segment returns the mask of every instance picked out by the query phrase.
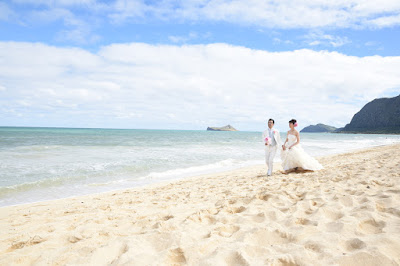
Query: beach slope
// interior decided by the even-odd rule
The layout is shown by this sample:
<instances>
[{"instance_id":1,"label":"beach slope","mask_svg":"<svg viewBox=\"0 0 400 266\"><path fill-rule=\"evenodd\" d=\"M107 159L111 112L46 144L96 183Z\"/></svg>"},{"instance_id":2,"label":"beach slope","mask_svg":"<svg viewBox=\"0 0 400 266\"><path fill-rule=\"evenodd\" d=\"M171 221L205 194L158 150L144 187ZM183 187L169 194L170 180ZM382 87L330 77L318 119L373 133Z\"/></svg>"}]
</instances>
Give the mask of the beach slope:
<instances>
[{"instance_id":1,"label":"beach slope","mask_svg":"<svg viewBox=\"0 0 400 266\"><path fill-rule=\"evenodd\" d=\"M223 173L203 176L184 180L115 192L16 206L0 208L0 265L66 265L278 265L400 265L400 145L396 144L331 156L318 159L326 167L318 172L283 174L278 171L272 176L267 178L265 166L261 165Z\"/></svg>"}]
</instances>

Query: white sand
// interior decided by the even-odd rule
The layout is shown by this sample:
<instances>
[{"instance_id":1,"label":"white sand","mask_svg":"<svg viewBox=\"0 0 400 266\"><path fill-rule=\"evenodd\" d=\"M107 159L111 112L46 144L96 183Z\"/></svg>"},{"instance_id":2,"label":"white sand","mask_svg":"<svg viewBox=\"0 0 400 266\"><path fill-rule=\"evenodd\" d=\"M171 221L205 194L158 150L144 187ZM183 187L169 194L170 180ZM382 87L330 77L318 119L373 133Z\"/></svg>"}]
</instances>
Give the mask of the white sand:
<instances>
[{"instance_id":1,"label":"white sand","mask_svg":"<svg viewBox=\"0 0 400 266\"><path fill-rule=\"evenodd\" d=\"M0 208L0 265L256 265L400 265L400 145L392 145L318 159L326 169L312 173L282 175L279 171L267 178L264 166L251 167L225 173L203 176L181 181L122 191L32 204Z\"/></svg>"}]
</instances>

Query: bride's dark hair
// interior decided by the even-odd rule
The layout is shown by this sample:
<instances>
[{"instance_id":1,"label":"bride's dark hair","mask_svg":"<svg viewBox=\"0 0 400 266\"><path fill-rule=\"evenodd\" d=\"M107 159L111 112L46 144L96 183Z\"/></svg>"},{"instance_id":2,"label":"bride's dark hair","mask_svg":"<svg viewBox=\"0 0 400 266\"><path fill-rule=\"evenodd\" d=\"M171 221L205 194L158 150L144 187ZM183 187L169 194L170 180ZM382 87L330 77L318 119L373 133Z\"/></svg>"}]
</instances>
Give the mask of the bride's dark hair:
<instances>
[{"instance_id":1,"label":"bride's dark hair","mask_svg":"<svg viewBox=\"0 0 400 266\"><path fill-rule=\"evenodd\" d=\"M288 122L291 123L294 125L297 121L296 119L292 119Z\"/></svg>"}]
</instances>

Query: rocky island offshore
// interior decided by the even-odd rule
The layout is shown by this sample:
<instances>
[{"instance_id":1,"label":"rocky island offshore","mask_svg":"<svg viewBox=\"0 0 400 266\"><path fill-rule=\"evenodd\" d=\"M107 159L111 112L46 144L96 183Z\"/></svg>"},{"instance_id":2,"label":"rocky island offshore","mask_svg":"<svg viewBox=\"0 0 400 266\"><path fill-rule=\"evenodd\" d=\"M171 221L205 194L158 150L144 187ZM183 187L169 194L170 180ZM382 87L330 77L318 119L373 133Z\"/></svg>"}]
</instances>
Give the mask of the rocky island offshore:
<instances>
[{"instance_id":1,"label":"rocky island offshore","mask_svg":"<svg viewBox=\"0 0 400 266\"><path fill-rule=\"evenodd\" d=\"M239 131L230 125L226 125L228 126L220 127L207 127L207 131Z\"/></svg>"},{"instance_id":2,"label":"rocky island offshore","mask_svg":"<svg viewBox=\"0 0 400 266\"><path fill-rule=\"evenodd\" d=\"M331 126L320 123L316 125L311 125L304 128L299 132L313 133L330 132L330 133L335 131L338 129L335 127Z\"/></svg>"}]
</instances>

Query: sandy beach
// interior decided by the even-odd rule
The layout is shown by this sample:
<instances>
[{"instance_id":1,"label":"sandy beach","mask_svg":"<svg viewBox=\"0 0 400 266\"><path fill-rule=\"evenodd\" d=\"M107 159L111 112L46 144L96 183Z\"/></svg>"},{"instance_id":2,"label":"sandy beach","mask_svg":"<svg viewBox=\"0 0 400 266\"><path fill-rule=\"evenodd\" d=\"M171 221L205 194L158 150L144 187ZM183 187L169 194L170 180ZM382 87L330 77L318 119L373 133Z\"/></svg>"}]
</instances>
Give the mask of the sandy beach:
<instances>
[{"instance_id":1,"label":"sandy beach","mask_svg":"<svg viewBox=\"0 0 400 266\"><path fill-rule=\"evenodd\" d=\"M264 165L139 188L38 203L0 208L0 265L381 265L400 265L400 144L362 150L344 154L318 158L325 168L317 172L282 174L278 165L273 176L267 177Z\"/></svg>"}]
</instances>

